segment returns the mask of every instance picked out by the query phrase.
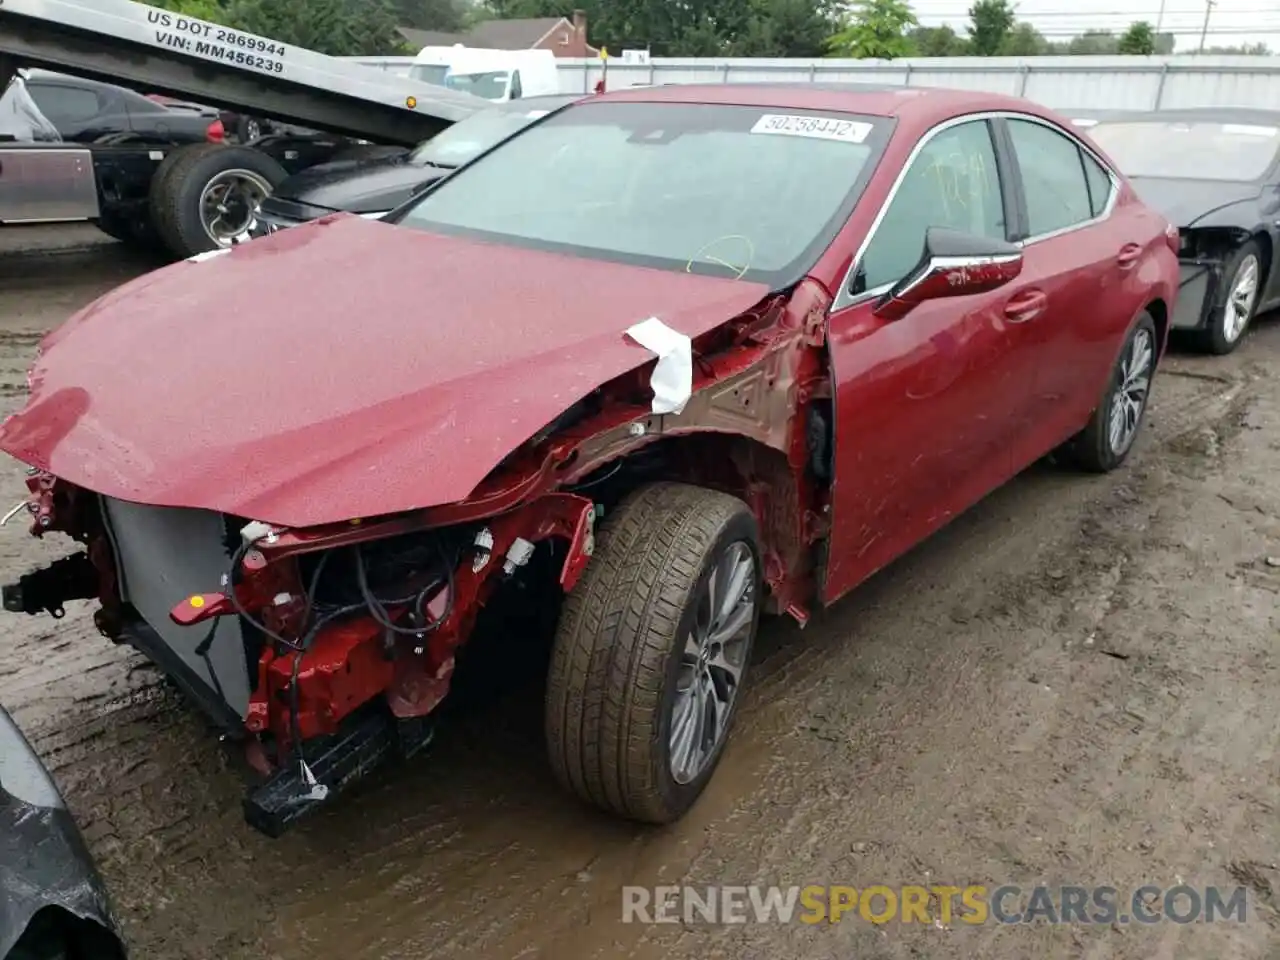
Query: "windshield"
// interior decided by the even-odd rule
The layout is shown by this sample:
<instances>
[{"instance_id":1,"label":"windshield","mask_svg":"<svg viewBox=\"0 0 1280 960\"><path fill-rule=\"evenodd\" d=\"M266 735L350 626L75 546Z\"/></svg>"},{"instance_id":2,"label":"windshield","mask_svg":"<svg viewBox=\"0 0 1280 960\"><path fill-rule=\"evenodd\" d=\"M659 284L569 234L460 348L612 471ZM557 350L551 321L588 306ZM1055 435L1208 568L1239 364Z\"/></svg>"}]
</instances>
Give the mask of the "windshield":
<instances>
[{"instance_id":1,"label":"windshield","mask_svg":"<svg viewBox=\"0 0 1280 960\"><path fill-rule=\"evenodd\" d=\"M1100 122L1090 127L1089 136L1111 156L1125 176L1137 177L1253 182L1269 169L1280 147L1280 128L1274 126L1194 121L1141 120L1117 122Z\"/></svg>"},{"instance_id":2,"label":"windshield","mask_svg":"<svg viewBox=\"0 0 1280 960\"><path fill-rule=\"evenodd\" d=\"M444 84L450 88L463 91L485 99L498 100L505 98L510 74L506 71L492 71L488 72L462 73L449 73Z\"/></svg>"},{"instance_id":3,"label":"windshield","mask_svg":"<svg viewBox=\"0 0 1280 960\"><path fill-rule=\"evenodd\" d=\"M550 112L546 109L509 110L505 109L488 109L451 126L431 139L420 144L410 155L410 162L419 165L433 165L453 168L468 162L490 147Z\"/></svg>"},{"instance_id":4,"label":"windshield","mask_svg":"<svg viewBox=\"0 0 1280 960\"><path fill-rule=\"evenodd\" d=\"M409 78L437 85L444 86L449 69L448 65L422 64L415 64L410 68Z\"/></svg>"},{"instance_id":5,"label":"windshield","mask_svg":"<svg viewBox=\"0 0 1280 960\"><path fill-rule=\"evenodd\" d=\"M573 105L532 126L429 191L398 218L404 226L593 258L723 276L739 276L779 286L793 282L809 268L843 223L867 180L890 128L890 120L835 115L780 116L755 107L670 103L604 103Z\"/></svg>"},{"instance_id":6,"label":"windshield","mask_svg":"<svg viewBox=\"0 0 1280 960\"><path fill-rule=\"evenodd\" d=\"M0 97L0 141L6 140L21 142L61 142L61 137L56 128L42 113L30 95L21 76L14 76Z\"/></svg>"}]
</instances>

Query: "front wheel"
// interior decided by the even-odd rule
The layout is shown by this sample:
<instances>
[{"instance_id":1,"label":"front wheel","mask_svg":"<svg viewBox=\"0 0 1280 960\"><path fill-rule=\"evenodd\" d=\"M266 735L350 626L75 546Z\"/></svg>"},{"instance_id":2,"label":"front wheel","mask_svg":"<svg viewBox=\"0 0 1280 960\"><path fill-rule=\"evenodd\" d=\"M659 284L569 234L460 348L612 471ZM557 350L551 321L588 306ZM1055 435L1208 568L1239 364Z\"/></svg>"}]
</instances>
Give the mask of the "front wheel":
<instances>
[{"instance_id":1,"label":"front wheel","mask_svg":"<svg viewBox=\"0 0 1280 960\"><path fill-rule=\"evenodd\" d=\"M1068 443L1065 453L1080 467L1093 472L1108 472L1117 468L1125 461L1137 437L1148 402L1159 348L1154 320L1144 311L1131 328L1114 367L1105 392L1085 429Z\"/></svg>"},{"instance_id":2,"label":"front wheel","mask_svg":"<svg viewBox=\"0 0 1280 960\"><path fill-rule=\"evenodd\" d=\"M576 589L566 599L555 639L546 697L546 733L552 767L561 783L592 805L633 820L664 824L678 819L700 796L718 764L734 718L762 608L762 577L756 520L744 502L725 494L684 484L662 483L642 488L618 506L602 525L593 558Z\"/></svg>"}]
</instances>

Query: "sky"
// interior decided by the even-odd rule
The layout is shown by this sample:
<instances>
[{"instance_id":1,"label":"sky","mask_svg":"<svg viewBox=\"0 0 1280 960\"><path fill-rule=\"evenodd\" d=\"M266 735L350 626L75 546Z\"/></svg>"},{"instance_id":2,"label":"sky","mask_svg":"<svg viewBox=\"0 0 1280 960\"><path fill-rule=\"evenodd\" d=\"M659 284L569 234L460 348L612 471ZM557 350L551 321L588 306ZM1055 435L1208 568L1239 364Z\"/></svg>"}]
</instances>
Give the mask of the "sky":
<instances>
[{"instance_id":1,"label":"sky","mask_svg":"<svg viewBox=\"0 0 1280 960\"><path fill-rule=\"evenodd\" d=\"M1019 19L1030 22L1051 40L1063 40L1091 29L1110 29L1119 34L1133 21L1148 20L1153 24L1162 23L1161 32L1175 33L1177 53L1191 53L1197 50L1206 7L1203 0L1165 0L1162 18L1160 0L1139 0L1131 6L1111 0L1022 0L1016 3ZM1267 4L1259 0L1217 0L1210 14L1206 47L1263 42L1280 55L1280 3ZM973 0L916 0L912 5L921 24L927 26L949 25L959 31L968 24L967 10Z\"/></svg>"}]
</instances>

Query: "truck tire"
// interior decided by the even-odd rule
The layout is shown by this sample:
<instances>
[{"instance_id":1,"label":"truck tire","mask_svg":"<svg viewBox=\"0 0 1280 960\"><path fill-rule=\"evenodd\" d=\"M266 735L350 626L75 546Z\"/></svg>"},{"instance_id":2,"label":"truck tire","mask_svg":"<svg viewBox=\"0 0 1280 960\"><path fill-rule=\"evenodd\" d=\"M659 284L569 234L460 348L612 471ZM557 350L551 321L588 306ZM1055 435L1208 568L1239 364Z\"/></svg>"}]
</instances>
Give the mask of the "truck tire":
<instances>
[{"instance_id":1,"label":"truck tire","mask_svg":"<svg viewBox=\"0 0 1280 960\"><path fill-rule=\"evenodd\" d=\"M107 235L119 241L134 250L149 254L163 253L165 249L149 219L144 215L132 220L108 210L102 210L98 219L90 221L94 226Z\"/></svg>"},{"instance_id":2,"label":"truck tire","mask_svg":"<svg viewBox=\"0 0 1280 960\"><path fill-rule=\"evenodd\" d=\"M151 219L160 238L173 256L181 258L231 245L233 239L247 240L253 220L253 207L272 192L288 175L278 162L255 149L243 146L210 143L184 146L169 153L153 175L150 194Z\"/></svg>"},{"instance_id":3,"label":"truck tire","mask_svg":"<svg viewBox=\"0 0 1280 960\"><path fill-rule=\"evenodd\" d=\"M591 563L565 601L556 632L546 692L545 727L551 765L559 781L582 799L611 813L642 822L667 823L678 819L699 797L717 766L735 714L763 603L757 522L745 503L727 494L683 484L659 483L642 488L623 501L602 523ZM701 738L679 736L683 732L704 734ZM707 712L723 707L718 719ZM719 616L711 611L719 600Z\"/></svg>"}]
</instances>

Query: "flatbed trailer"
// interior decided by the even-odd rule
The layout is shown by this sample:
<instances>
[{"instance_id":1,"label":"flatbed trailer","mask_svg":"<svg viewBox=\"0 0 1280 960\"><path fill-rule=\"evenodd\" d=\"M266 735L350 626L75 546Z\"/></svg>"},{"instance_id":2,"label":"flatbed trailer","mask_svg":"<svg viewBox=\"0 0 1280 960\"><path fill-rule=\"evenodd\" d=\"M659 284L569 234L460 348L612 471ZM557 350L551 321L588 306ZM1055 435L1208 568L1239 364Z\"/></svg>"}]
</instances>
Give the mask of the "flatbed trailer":
<instances>
[{"instance_id":1,"label":"flatbed trailer","mask_svg":"<svg viewBox=\"0 0 1280 960\"><path fill-rule=\"evenodd\" d=\"M171 256L186 257L247 237L238 222L251 215L251 206L289 173L331 159L354 139L385 147L409 147L489 105L480 98L128 0L0 0L0 91L21 67L41 67L313 129L318 136L274 135L241 145L134 142L117 136L98 144L32 144L0 141L0 224L88 218L121 239L159 248Z\"/></svg>"}]
</instances>

